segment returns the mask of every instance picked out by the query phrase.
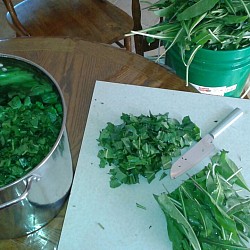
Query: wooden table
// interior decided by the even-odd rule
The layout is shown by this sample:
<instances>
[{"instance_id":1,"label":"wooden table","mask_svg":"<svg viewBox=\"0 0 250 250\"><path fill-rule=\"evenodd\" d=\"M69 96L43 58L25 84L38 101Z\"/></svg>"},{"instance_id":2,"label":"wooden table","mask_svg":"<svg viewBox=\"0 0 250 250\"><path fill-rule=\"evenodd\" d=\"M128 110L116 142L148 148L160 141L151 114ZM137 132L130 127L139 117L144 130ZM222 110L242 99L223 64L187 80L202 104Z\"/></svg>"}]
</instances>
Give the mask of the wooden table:
<instances>
[{"instance_id":1,"label":"wooden table","mask_svg":"<svg viewBox=\"0 0 250 250\"><path fill-rule=\"evenodd\" d=\"M0 53L20 56L30 60L40 65L48 71L57 81L62 89L68 110L67 119L67 127L74 167L76 166L77 161L89 108L93 89L96 80L108 81L129 84L186 91L193 91L186 87L184 81L179 78L165 68L146 59L140 56L112 46L88 42L76 39L62 38L17 38L13 39L0 41ZM0 249L23 249L27 250L46 249L46 250L55 249L58 243L66 209L66 203L60 214L44 227L34 233L22 238L0 241Z\"/></svg>"}]
</instances>

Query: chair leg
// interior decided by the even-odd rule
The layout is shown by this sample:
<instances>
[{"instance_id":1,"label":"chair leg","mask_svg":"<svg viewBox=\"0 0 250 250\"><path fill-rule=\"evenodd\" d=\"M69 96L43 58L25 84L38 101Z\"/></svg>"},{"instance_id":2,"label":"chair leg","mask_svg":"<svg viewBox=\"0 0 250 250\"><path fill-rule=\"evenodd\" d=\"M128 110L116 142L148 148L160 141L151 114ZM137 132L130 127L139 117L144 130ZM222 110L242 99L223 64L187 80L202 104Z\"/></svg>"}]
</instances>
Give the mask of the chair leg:
<instances>
[{"instance_id":1,"label":"chair leg","mask_svg":"<svg viewBox=\"0 0 250 250\"><path fill-rule=\"evenodd\" d=\"M119 42L114 42L121 48L125 48L127 51L132 52L132 47L131 43L132 45L132 41L131 37L125 37L124 40L124 44L122 44L122 43L118 41Z\"/></svg>"},{"instance_id":2,"label":"chair leg","mask_svg":"<svg viewBox=\"0 0 250 250\"><path fill-rule=\"evenodd\" d=\"M140 0L132 0L132 16L134 21L134 25L133 30L137 31L142 29L141 18L141 9ZM135 50L137 54L144 56L144 51L143 42L144 38L142 36L136 35L135 34L134 39Z\"/></svg>"},{"instance_id":3,"label":"chair leg","mask_svg":"<svg viewBox=\"0 0 250 250\"><path fill-rule=\"evenodd\" d=\"M139 35L135 35L134 37L135 49L136 53L142 56L144 56L144 51L145 53L144 48L144 37L143 37Z\"/></svg>"},{"instance_id":4,"label":"chair leg","mask_svg":"<svg viewBox=\"0 0 250 250\"><path fill-rule=\"evenodd\" d=\"M131 36L128 37L125 37L124 40L124 46L127 51L132 52L132 44L131 46L132 42Z\"/></svg>"},{"instance_id":5,"label":"chair leg","mask_svg":"<svg viewBox=\"0 0 250 250\"><path fill-rule=\"evenodd\" d=\"M13 23L12 28L15 29L16 33L20 36L30 36L29 32L26 30L20 22L15 11L14 5L13 5L12 1L8 0L3 0L3 2L5 6L11 17Z\"/></svg>"}]
</instances>

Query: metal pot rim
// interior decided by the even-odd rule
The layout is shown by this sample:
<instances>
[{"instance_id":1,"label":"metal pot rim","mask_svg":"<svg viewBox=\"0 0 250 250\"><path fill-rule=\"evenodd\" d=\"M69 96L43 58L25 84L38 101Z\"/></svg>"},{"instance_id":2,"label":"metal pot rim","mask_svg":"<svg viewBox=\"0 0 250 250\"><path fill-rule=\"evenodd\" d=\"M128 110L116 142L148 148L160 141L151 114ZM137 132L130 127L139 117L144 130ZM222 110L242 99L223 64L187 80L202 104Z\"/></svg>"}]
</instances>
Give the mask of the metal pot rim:
<instances>
[{"instance_id":1,"label":"metal pot rim","mask_svg":"<svg viewBox=\"0 0 250 250\"><path fill-rule=\"evenodd\" d=\"M22 181L28 178L34 174L48 159L50 157L57 147L60 141L64 131L66 127L66 117L67 113L66 106L62 91L61 90L58 83L57 82L54 78L49 72L39 65L25 58L13 55L0 53L0 57L8 58L23 62L32 66L38 69L50 79L51 83L53 83L57 90L60 96L62 105L63 107L63 117L62 122L61 129L57 138L53 146L45 158L35 167L28 173L22 177L11 183L5 186L0 188L0 192L15 185L21 181Z\"/></svg>"}]
</instances>

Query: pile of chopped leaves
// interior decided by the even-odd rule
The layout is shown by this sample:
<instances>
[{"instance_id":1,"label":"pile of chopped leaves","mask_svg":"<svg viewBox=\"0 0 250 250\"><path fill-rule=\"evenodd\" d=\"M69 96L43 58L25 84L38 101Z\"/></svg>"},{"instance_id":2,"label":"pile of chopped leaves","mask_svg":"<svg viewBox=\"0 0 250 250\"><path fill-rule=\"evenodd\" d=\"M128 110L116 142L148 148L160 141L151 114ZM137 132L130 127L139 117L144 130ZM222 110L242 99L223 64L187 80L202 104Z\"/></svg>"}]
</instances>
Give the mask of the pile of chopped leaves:
<instances>
[{"instance_id":1,"label":"pile of chopped leaves","mask_svg":"<svg viewBox=\"0 0 250 250\"><path fill-rule=\"evenodd\" d=\"M63 111L59 95L53 88L49 82L39 78L34 73L12 66L4 67L1 64L0 69L0 157L0 188L9 184L20 178L26 174L41 162L47 155L53 146L59 134L62 124Z\"/></svg>"},{"instance_id":2,"label":"pile of chopped leaves","mask_svg":"<svg viewBox=\"0 0 250 250\"><path fill-rule=\"evenodd\" d=\"M152 115L154 114L136 116L122 113L121 117L122 123L119 125L115 125L109 122L105 128L100 133L98 140L99 144L102 148L98 154L100 161L100 167L103 168L108 165L112 167L109 172L111 176L109 185L113 188L120 186L122 184L132 184L139 183L139 176L145 177L149 183L154 179L157 172L163 170L160 180L167 175L165 171L171 167L172 159L180 155L183 148L191 145L192 142L200 139L200 129L190 120L189 116L184 117L182 122L169 117L168 113L164 114Z\"/></svg>"},{"instance_id":3,"label":"pile of chopped leaves","mask_svg":"<svg viewBox=\"0 0 250 250\"><path fill-rule=\"evenodd\" d=\"M211 162L200 172L186 181L171 193L165 193L158 195L154 195L166 217L169 238L172 242L174 250L181 250L185 249L190 250L219 250L226 249L230 250L249 249L246 245L250 237L250 203L249 190L239 170L232 160L227 157L227 152L223 150L211 158ZM240 196L240 188L248 194Z\"/></svg>"}]
</instances>

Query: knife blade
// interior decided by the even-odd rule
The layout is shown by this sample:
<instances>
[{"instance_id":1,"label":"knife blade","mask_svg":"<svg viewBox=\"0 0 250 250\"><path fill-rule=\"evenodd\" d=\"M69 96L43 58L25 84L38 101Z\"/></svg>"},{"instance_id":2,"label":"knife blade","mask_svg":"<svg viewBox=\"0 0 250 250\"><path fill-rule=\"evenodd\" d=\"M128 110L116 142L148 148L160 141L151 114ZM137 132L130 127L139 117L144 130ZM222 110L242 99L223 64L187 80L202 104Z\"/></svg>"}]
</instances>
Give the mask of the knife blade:
<instances>
[{"instance_id":1,"label":"knife blade","mask_svg":"<svg viewBox=\"0 0 250 250\"><path fill-rule=\"evenodd\" d=\"M214 139L216 138L225 130L230 126L243 115L243 111L238 108L236 108L227 116L214 128L198 142L192 147L175 162L173 164L170 171L170 175L172 179L173 179L181 175L193 167L210 154L215 148L214 144L213 143Z\"/></svg>"}]
</instances>

